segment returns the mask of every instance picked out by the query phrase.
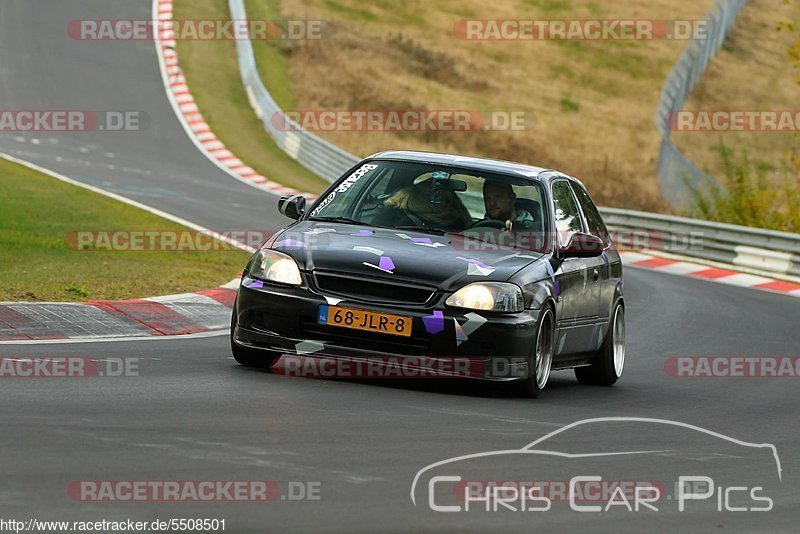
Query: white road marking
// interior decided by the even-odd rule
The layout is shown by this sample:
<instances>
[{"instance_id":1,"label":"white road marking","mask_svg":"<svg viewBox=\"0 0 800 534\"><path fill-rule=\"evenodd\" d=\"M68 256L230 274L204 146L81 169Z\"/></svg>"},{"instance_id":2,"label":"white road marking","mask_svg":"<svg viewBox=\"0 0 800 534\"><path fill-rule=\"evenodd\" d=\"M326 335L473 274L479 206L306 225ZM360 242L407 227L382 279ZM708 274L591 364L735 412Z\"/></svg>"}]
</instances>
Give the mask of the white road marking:
<instances>
[{"instance_id":1,"label":"white road marking","mask_svg":"<svg viewBox=\"0 0 800 534\"><path fill-rule=\"evenodd\" d=\"M231 334L229 329L223 329L189 334L154 336L146 336L138 337L134 336L122 337L92 338L86 339L74 338L39 340L18 340L0 341L0 346L5 345L25 345L56 344L71 344L113 342L146 341L170 341L213 337Z\"/></svg>"}]
</instances>

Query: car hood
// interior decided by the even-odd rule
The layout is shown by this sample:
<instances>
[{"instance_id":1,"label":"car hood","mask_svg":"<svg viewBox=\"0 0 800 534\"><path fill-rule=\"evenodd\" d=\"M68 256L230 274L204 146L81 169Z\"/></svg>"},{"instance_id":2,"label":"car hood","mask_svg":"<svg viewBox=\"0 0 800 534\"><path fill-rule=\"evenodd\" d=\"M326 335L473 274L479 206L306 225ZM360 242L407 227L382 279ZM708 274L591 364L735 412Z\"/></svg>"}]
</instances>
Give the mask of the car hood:
<instances>
[{"instance_id":1,"label":"car hood","mask_svg":"<svg viewBox=\"0 0 800 534\"><path fill-rule=\"evenodd\" d=\"M515 249L503 249L454 234L442 236L404 230L386 229L360 225L307 221L302 221L275 235L270 247L294 257L301 269L308 271L316 270L343 273L372 278L382 278L426 284L446 290L475 281L505 281L522 268L542 257L542 253Z\"/></svg>"}]
</instances>

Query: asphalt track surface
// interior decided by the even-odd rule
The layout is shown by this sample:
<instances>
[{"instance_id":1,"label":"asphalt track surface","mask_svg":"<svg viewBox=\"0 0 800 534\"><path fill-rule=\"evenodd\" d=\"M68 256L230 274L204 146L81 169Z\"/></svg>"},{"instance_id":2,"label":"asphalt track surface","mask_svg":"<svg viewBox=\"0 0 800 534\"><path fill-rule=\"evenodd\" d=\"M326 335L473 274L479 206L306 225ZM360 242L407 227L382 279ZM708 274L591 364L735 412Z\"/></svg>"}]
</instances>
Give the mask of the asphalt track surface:
<instances>
[{"instance_id":1,"label":"asphalt track surface","mask_svg":"<svg viewBox=\"0 0 800 534\"><path fill-rule=\"evenodd\" d=\"M3 0L0 4L0 101L4 109L73 110L137 112L150 123L141 131L34 133L0 133L0 150L78 180L113 192L215 230L278 228L284 222L274 208L276 197L235 180L207 160L192 143L176 116L165 94L153 41L79 41L71 39L67 33L68 22L79 19L152 19L149 1L107 0Z\"/></svg>"},{"instance_id":2,"label":"asphalt track surface","mask_svg":"<svg viewBox=\"0 0 800 534\"><path fill-rule=\"evenodd\" d=\"M796 531L800 520L800 442L797 379L677 379L664 371L669 356L797 356L800 305L794 298L628 268L625 282L628 346L626 374L614 389L578 386L571 373L555 373L543 396L533 401L509 396L502 387L450 380L331 380L287 377L239 367L230 358L227 337L103 343L0 346L0 356L87 356L94 359L137 358L138 376L73 379L6 379L0 385L0 455L3 459L0 519L94 520L196 518L225 518L227 532L484 530L625 531ZM13 109L139 110L151 116L149 128L142 132L0 135L0 150L214 229L276 228L284 221L274 212L274 197L235 181L206 160L186 137L165 96L152 43L80 43L66 37L67 21L80 18L150 18L148 1L3 1L0 5L0 108ZM676 428L654 433L644 424L600 424L561 445L600 451L662 450L657 459L675 461L673 474L709 475L718 480L762 481L775 505L770 512L719 512L714 498L679 513L673 502L663 502L659 512L578 513L560 505L547 512L433 512L420 497L415 507L409 495L415 474L430 463L465 454L519 448L558 428L585 418L634 416L687 422L746 442L775 444L782 467L782 480L775 485L775 465L732 450L729 442ZM275 480L285 496L289 481L320 483L320 500L257 503L78 502L68 497L67 486L74 480ZM619 455L597 460L597 471L645 477L650 471L631 472L631 456ZM487 457L477 470L482 481L501 477L502 461ZM536 462L519 465L519 480L536 479ZM594 473L572 472L564 465L563 478Z\"/></svg>"}]
</instances>

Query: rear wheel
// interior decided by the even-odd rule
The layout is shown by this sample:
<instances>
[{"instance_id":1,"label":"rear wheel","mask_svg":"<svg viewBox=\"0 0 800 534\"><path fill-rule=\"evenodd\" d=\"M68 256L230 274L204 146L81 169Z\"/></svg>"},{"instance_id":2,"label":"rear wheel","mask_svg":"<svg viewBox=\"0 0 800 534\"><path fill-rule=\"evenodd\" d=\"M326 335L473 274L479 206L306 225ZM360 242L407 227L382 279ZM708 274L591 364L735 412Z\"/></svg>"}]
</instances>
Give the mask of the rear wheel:
<instances>
[{"instance_id":1,"label":"rear wheel","mask_svg":"<svg viewBox=\"0 0 800 534\"><path fill-rule=\"evenodd\" d=\"M264 369L270 371L272 366L279 357L267 351L257 350L239 346L234 339L234 334L237 323L236 306L234 305L231 322L231 331L230 336L231 350L234 360L241 365L249 367Z\"/></svg>"},{"instance_id":2,"label":"rear wheel","mask_svg":"<svg viewBox=\"0 0 800 534\"><path fill-rule=\"evenodd\" d=\"M610 386L617 382L623 373L625 361L625 330L624 307L621 302L617 302L612 315L612 319L608 332L600 349L596 354L592 365L587 367L580 367L575 369L575 374L579 383L589 385Z\"/></svg>"},{"instance_id":3,"label":"rear wheel","mask_svg":"<svg viewBox=\"0 0 800 534\"><path fill-rule=\"evenodd\" d=\"M528 365L529 376L519 384L521 395L531 398L538 397L539 393L544 389L549 379L551 370L554 351L555 323L552 308L546 307L543 312L538 328L536 342Z\"/></svg>"}]
</instances>

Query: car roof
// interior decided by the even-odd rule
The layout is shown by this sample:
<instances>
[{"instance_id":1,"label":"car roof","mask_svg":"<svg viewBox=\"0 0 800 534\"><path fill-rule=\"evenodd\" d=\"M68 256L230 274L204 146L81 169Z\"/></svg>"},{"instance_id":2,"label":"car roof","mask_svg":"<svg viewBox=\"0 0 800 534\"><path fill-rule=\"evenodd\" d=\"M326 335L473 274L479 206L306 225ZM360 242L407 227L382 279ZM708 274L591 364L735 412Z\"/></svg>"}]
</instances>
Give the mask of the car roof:
<instances>
[{"instance_id":1,"label":"car roof","mask_svg":"<svg viewBox=\"0 0 800 534\"><path fill-rule=\"evenodd\" d=\"M462 155L419 151L384 151L372 155L367 159L375 159L396 160L437 164L458 166L482 171L521 175L526 177L540 180L544 179L543 173L550 173L563 174L551 169L508 161Z\"/></svg>"}]
</instances>

